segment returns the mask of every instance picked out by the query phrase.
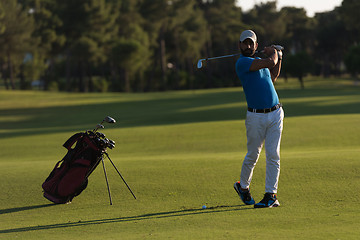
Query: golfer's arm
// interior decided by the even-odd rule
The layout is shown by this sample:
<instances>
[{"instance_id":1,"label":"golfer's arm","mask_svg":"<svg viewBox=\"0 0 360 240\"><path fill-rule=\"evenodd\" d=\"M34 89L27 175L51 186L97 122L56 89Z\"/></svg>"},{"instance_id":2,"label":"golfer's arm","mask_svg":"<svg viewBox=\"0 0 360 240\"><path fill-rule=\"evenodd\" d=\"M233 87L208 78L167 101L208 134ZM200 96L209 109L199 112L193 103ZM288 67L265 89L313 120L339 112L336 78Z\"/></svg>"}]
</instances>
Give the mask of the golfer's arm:
<instances>
[{"instance_id":1,"label":"golfer's arm","mask_svg":"<svg viewBox=\"0 0 360 240\"><path fill-rule=\"evenodd\" d=\"M271 69L270 70L271 78L273 83L275 82L280 74L282 60L280 59L278 59L278 61L276 65Z\"/></svg>"},{"instance_id":2,"label":"golfer's arm","mask_svg":"<svg viewBox=\"0 0 360 240\"><path fill-rule=\"evenodd\" d=\"M261 59L254 59L251 65L249 70L252 71L257 71L261 69L266 68L272 69L277 65L278 61L278 56L276 51L274 48L274 52L267 58Z\"/></svg>"}]
</instances>

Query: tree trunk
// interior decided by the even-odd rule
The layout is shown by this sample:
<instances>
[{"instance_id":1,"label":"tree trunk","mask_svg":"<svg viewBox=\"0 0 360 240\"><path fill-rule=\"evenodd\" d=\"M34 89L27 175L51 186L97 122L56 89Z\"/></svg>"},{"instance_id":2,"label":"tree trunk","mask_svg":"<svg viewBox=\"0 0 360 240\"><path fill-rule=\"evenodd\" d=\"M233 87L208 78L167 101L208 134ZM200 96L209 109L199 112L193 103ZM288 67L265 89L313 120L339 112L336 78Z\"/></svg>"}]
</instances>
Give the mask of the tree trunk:
<instances>
[{"instance_id":1,"label":"tree trunk","mask_svg":"<svg viewBox=\"0 0 360 240\"><path fill-rule=\"evenodd\" d=\"M299 76L299 80L302 91L303 90L305 89L304 85L303 76Z\"/></svg>"},{"instance_id":2,"label":"tree trunk","mask_svg":"<svg viewBox=\"0 0 360 240\"><path fill-rule=\"evenodd\" d=\"M124 85L125 89L125 92L129 93L130 91L131 93L131 87L129 75L128 71L125 68L123 71L124 82L125 86Z\"/></svg>"},{"instance_id":3,"label":"tree trunk","mask_svg":"<svg viewBox=\"0 0 360 240\"><path fill-rule=\"evenodd\" d=\"M213 56L212 51L213 45L212 47L211 31L211 27L209 27L208 30L209 34L209 38L207 42L206 47L207 57L212 56ZM213 68L209 67L206 69L207 77L207 81L206 86L207 88L211 88L213 85L213 78L212 69ZM209 61L208 63L207 61L206 64L210 65ZM199 86L202 87L204 86Z\"/></svg>"},{"instance_id":4,"label":"tree trunk","mask_svg":"<svg viewBox=\"0 0 360 240\"><path fill-rule=\"evenodd\" d=\"M330 68L329 57L330 56L326 55L324 56L323 57L323 62L322 69L322 73L325 78L328 78L330 75Z\"/></svg>"},{"instance_id":5,"label":"tree trunk","mask_svg":"<svg viewBox=\"0 0 360 240\"><path fill-rule=\"evenodd\" d=\"M86 67L84 61L79 61L79 88L80 92L88 92L88 80L86 76Z\"/></svg>"},{"instance_id":6,"label":"tree trunk","mask_svg":"<svg viewBox=\"0 0 360 240\"><path fill-rule=\"evenodd\" d=\"M194 80L193 75L194 75L193 68L193 63L190 58L188 58L186 59L188 67L188 71L189 75L187 77L188 84L187 84L188 86L187 87L191 89L194 89L193 78Z\"/></svg>"},{"instance_id":7,"label":"tree trunk","mask_svg":"<svg viewBox=\"0 0 360 240\"><path fill-rule=\"evenodd\" d=\"M159 38L160 62L162 74L162 82L160 88L163 90L167 89L166 88L166 53L166 49L164 35L165 28L163 25L160 30Z\"/></svg>"},{"instance_id":8,"label":"tree trunk","mask_svg":"<svg viewBox=\"0 0 360 240\"><path fill-rule=\"evenodd\" d=\"M15 90L15 85L13 75L13 71L11 57L10 53L8 52L7 56L8 58L8 66L10 81L12 89Z\"/></svg>"},{"instance_id":9,"label":"tree trunk","mask_svg":"<svg viewBox=\"0 0 360 240\"><path fill-rule=\"evenodd\" d=\"M87 77L88 81L87 79L88 82L87 87L89 92L94 92L94 85L92 77L92 73L90 63L87 63L86 66L86 70L88 78Z\"/></svg>"},{"instance_id":10,"label":"tree trunk","mask_svg":"<svg viewBox=\"0 0 360 240\"><path fill-rule=\"evenodd\" d=\"M49 67L46 69L45 74L43 80L44 83L43 88L44 92L46 89L47 91L49 87L49 83L52 81L54 81L55 80L50 78L55 75L53 74L54 68L54 59L51 57L49 60Z\"/></svg>"},{"instance_id":11,"label":"tree trunk","mask_svg":"<svg viewBox=\"0 0 360 240\"><path fill-rule=\"evenodd\" d=\"M71 88L71 66L70 57L71 53L70 55L70 50L67 50L66 53L66 87L67 91L71 92L69 91L73 90Z\"/></svg>"},{"instance_id":12,"label":"tree trunk","mask_svg":"<svg viewBox=\"0 0 360 240\"><path fill-rule=\"evenodd\" d=\"M79 60L78 65L78 79L79 77L78 87L80 92L84 92L83 87L83 75L81 63Z\"/></svg>"},{"instance_id":13,"label":"tree trunk","mask_svg":"<svg viewBox=\"0 0 360 240\"><path fill-rule=\"evenodd\" d=\"M27 88L25 78L23 71L23 67L20 71L19 77L20 79L20 89L22 90L26 90Z\"/></svg>"},{"instance_id":14,"label":"tree trunk","mask_svg":"<svg viewBox=\"0 0 360 240\"><path fill-rule=\"evenodd\" d=\"M175 79L172 79L173 82L172 87L173 89L178 90L181 88L180 83L181 79L179 70L180 64L180 60L179 62L180 56L179 52L180 54L181 49L179 49L179 48L178 40L177 35L174 40L175 44L176 57L175 62L175 67L174 65L172 71L175 71Z\"/></svg>"},{"instance_id":15,"label":"tree trunk","mask_svg":"<svg viewBox=\"0 0 360 240\"><path fill-rule=\"evenodd\" d=\"M3 76L4 85L7 91L8 89L9 91L9 85L7 79L8 77L6 73L5 64L2 64L1 67L2 76Z\"/></svg>"},{"instance_id":16,"label":"tree trunk","mask_svg":"<svg viewBox=\"0 0 360 240\"><path fill-rule=\"evenodd\" d=\"M9 85L7 79L7 77L5 77L3 78L4 82L4 83L6 90L9 90Z\"/></svg>"},{"instance_id":17,"label":"tree trunk","mask_svg":"<svg viewBox=\"0 0 360 240\"><path fill-rule=\"evenodd\" d=\"M111 87L113 91L119 91L118 82L118 71L116 65L112 60L110 63L111 85L112 85Z\"/></svg>"}]
</instances>

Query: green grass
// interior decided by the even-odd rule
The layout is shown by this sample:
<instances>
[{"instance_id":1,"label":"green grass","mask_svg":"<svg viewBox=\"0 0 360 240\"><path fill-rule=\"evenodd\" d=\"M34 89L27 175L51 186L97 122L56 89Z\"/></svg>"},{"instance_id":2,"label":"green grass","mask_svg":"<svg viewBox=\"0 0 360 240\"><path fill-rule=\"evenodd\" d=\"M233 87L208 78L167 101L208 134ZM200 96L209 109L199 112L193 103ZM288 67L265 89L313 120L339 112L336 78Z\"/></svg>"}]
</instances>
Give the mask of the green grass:
<instances>
[{"instance_id":1,"label":"green grass","mask_svg":"<svg viewBox=\"0 0 360 240\"><path fill-rule=\"evenodd\" d=\"M246 109L246 103L241 88L136 94L120 94L116 93L94 94L0 91L0 144L1 148L0 171L0 239L262 239L266 238L287 239L357 239L360 234L359 225L360 147L360 88L329 79L321 81L307 81L303 91L298 89L296 83L278 83L278 92L285 109L285 118L281 152L281 172L278 196L282 207L271 209L255 209L243 205L231 186L238 179L243 158L246 153L246 144L244 120ZM73 133L93 128L107 115L113 116L118 122L114 125L106 125L103 131L107 137L116 141L117 147L109 152L111 157L138 198L134 200L108 160L106 164L114 204L110 207L104 177L101 166L90 176L88 188L69 205L55 205L43 198L41 185L56 163L66 152L62 145ZM254 198L259 201L263 196L265 173L265 158L263 153L255 170L252 188ZM202 211L204 203L208 208Z\"/></svg>"}]
</instances>

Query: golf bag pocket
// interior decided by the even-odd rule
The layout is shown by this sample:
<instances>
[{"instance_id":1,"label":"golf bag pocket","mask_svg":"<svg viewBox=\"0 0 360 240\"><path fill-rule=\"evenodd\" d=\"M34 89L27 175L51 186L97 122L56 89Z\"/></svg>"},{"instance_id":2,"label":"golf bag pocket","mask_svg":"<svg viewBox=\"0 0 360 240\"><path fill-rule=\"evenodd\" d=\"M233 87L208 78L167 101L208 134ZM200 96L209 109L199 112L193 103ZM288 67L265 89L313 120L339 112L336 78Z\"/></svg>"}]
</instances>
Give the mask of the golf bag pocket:
<instances>
[{"instance_id":1,"label":"golf bag pocket","mask_svg":"<svg viewBox=\"0 0 360 240\"><path fill-rule=\"evenodd\" d=\"M63 160L62 160L58 162L57 162L54 168L48 177L42 185L43 190L48 193L51 194L55 194L55 193L57 189L58 183L61 178L61 177L65 175L66 169L63 165Z\"/></svg>"},{"instance_id":2,"label":"golf bag pocket","mask_svg":"<svg viewBox=\"0 0 360 240\"><path fill-rule=\"evenodd\" d=\"M74 161L73 165L67 172L59 182L57 189L57 192L59 196L65 197L77 192L81 187L83 184L85 179L88 172L91 161L89 160L83 159L79 159Z\"/></svg>"}]
</instances>

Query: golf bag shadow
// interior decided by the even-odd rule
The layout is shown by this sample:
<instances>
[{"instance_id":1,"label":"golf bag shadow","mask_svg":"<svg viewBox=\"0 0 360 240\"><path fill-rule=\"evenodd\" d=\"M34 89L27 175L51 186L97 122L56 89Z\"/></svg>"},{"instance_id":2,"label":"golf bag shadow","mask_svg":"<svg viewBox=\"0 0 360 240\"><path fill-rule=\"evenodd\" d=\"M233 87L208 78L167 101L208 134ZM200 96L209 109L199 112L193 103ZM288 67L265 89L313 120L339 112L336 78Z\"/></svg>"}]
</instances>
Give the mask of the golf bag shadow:
<instances>
[{"instance_id":1,"label":"golf bag shadow","mask_svg":"<svg viewBox=\"0 0 360 240\"><path fill-rule=\"evenodd\" d=\"M94 140L88 132L83 133L78 133L69 138L63 145L68 151L61 161L57 162L53 170L42 185L44 192L44 197L55 203L65 203L70 202L74 197L78 195L87 187L89 175L93 172L103 158L103 150L97 146ZM71 147L76 143L75 148Z\"/></svg>"}]
</instances>

